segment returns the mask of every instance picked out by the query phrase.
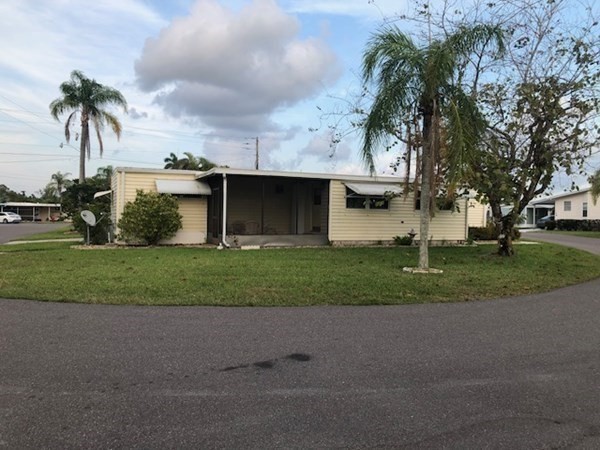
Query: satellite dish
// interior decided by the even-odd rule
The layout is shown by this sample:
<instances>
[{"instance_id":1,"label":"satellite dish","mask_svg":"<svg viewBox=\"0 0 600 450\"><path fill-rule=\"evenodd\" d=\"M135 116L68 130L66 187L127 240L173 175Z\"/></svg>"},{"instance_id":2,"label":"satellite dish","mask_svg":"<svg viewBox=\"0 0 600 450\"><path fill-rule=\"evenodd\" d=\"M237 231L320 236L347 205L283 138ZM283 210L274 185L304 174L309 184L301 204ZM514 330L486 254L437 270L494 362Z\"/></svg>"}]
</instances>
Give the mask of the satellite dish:
<instances>
[{"instance_id":1,"label":"satellite dish","mask_svg":"<svg viewBox=\"0 0 600 450\"><path fill-rule=\"evenodd\" d=\"M83 220L90 226L95 226L96 224L96 218L93 212L92 212L88 210L82 210L80 214Z\"/></svg>"}]
</instances>

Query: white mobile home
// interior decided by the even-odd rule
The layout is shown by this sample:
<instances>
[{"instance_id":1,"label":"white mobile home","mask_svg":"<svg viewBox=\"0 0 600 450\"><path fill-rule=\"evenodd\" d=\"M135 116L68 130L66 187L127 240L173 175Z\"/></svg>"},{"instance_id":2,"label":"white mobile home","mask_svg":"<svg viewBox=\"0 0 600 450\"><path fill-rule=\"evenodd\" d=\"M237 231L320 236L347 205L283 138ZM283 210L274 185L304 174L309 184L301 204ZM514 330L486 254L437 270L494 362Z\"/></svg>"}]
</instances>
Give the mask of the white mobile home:
<instances>
[{"instance_id":1,"label":"white mobile home","mask_svg":"<svg viewBox=\"0 0 600 450\"><path fill-rule=\"evenodd\" d=\"M405 235L414 230L419 240L419 213L412 195L387 198L390 192L398 194L402 192L401 180L396 177L378 177L220 168L204 172L156 169L116 168L112 181L112 220L117 223L127 202L135 200L137 189L173 194L178 198L184 226L169 243L186 244L221 243L232 246L245 245L275 246L282 245L347 245L389 243L398 235ZM431 222L429 239L434 242L461 242L467 239L469 209L464 198L456 211L438 211Z\"/></svg>"}]
</instances>

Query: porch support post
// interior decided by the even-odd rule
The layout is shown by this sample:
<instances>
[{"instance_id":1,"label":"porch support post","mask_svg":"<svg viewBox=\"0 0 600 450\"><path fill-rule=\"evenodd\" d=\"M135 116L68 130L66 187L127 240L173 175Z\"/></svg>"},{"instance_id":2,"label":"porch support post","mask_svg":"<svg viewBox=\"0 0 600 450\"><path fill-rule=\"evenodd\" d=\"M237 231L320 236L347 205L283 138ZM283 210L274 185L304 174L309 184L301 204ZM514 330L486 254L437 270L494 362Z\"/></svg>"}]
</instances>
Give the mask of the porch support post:
<instances>
[{"instance_id":1,"label":"porch support post","mask_svg":"<svg viewBox=\"0 0 600 450\"><path fill-rule=\"evenodd\" d=\"M227 178L226 174L223 174L223 194L222 217L222 244L226 247L230 247L230 244L228 244L226 239L227 225Z\"/></svg>"},{"instance_id":2,"label":"porch support post","mask_svg":"<svg viewBox=\"0 0 600 450\"><path fill-rule=\"evenodd\" d=\"M261 187L262 185L261 191L262 189L261 196L261 235L265 235L264 220L264 215L265 191L265 186L264 177L262 180Z\"/></svg>"}]
</instances>

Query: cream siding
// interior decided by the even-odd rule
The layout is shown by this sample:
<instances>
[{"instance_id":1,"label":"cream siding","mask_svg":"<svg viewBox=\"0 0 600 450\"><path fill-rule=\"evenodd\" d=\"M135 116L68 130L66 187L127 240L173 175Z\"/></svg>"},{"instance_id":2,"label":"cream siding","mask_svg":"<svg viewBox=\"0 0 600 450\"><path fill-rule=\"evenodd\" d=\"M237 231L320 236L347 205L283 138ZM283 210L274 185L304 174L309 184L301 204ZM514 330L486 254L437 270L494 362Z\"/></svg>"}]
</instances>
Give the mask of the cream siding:
<instances>
[{"instance_id":1,"label":"cream siding","mask_svg":"<svg viewBox=\"0 0 600 450\"><path fill-rule=\"evenodd\" d=\"M390 201L389 210L346 209L345 186L341 181L332 180L330 186L329 204L330 208L329 233L329 240L333 243L377 241L391 241L394 236L406 235L411 229L418 233L419 227L419 212L413 209L413 196L395 198ZM461 212L438 211L431 222L429 239L439 242L444 241L466 241L466 218L464 212L466 201L461 204ZM416 239L420 239L417 233Z\"/></svg>"},{"instance_id":2,"label":"cream siding","mask_svg":"<svg viewBox=\"0 0 600 450\"><path fill-rule=\"evenodd\" d=\"M595 206L590 191L585 191L562 197L555 200L555 216L556 220L569 219L581 220L586 219L600 219L600 200ZM583 217L583 203L587 201L588 213L587 217ZM570 211L565 211L565 202L570 202L571 206Z\"/></svg>"},{"instance_id":3,"label":"cream siding","mask_svg":"<svg viewBox=\"0 0 600 450\"><path fill-rule=\"evenodd\" d=\"M117 224L127 203L135 200L138 189L147 192L157 192L155 180L196 180L195 172L159 171L161 172L143 171L138 172L126 170L128 171L117 171L112 181L113 195L113 201L116 207L113 213L116 234L118 234ZM197 244L206 243L207 235L207 197L178 197L179 211L183 217L182 222L183 226L172 239L163 242L167 244Z\"/></svg>"},{"instance_id":4,"label":"cream siding","mask_svg":"<svg viewBox=\"0 0 600 450\"><path fill-rule=\"evenodd\" d=\"M467 214L469 227L485 227L487 223L487 213L489 206L481 203L474 199L468 199L468 209Z\"/></svg>"}]
</instances>

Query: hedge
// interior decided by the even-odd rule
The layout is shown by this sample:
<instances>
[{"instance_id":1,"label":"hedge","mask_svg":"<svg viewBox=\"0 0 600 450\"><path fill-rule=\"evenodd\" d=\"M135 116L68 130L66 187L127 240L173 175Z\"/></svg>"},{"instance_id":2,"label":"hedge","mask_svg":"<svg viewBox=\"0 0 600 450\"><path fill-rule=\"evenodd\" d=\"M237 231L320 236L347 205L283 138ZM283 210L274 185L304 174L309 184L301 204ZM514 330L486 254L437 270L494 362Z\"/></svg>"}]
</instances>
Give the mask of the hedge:
<instances>
[{"instance_id":1,"label":"hedge","mask_svg":"<svg viewBox=\"0 0 600 450\"><path fill-rule=\"evenodd\" d=\"M468 235L469 239L476 240L498 240L498 232L495 226L489 225L485 227L469 227ZM521 233L519 229L513 227L512 238L513 240L517 240L521 237Z\"/></svg>"},{"instance_id":2,"label":"hedge","mask_svg":"<svg viewBox=\"0 0 600 450\"><path fill-rule=\"evenodd\" d=\"M568 219L561 219L556 221L556 229L566 231L600 231L600 220L596 219L586 219L582 220Z\"/></svg>"}]
</instances>

